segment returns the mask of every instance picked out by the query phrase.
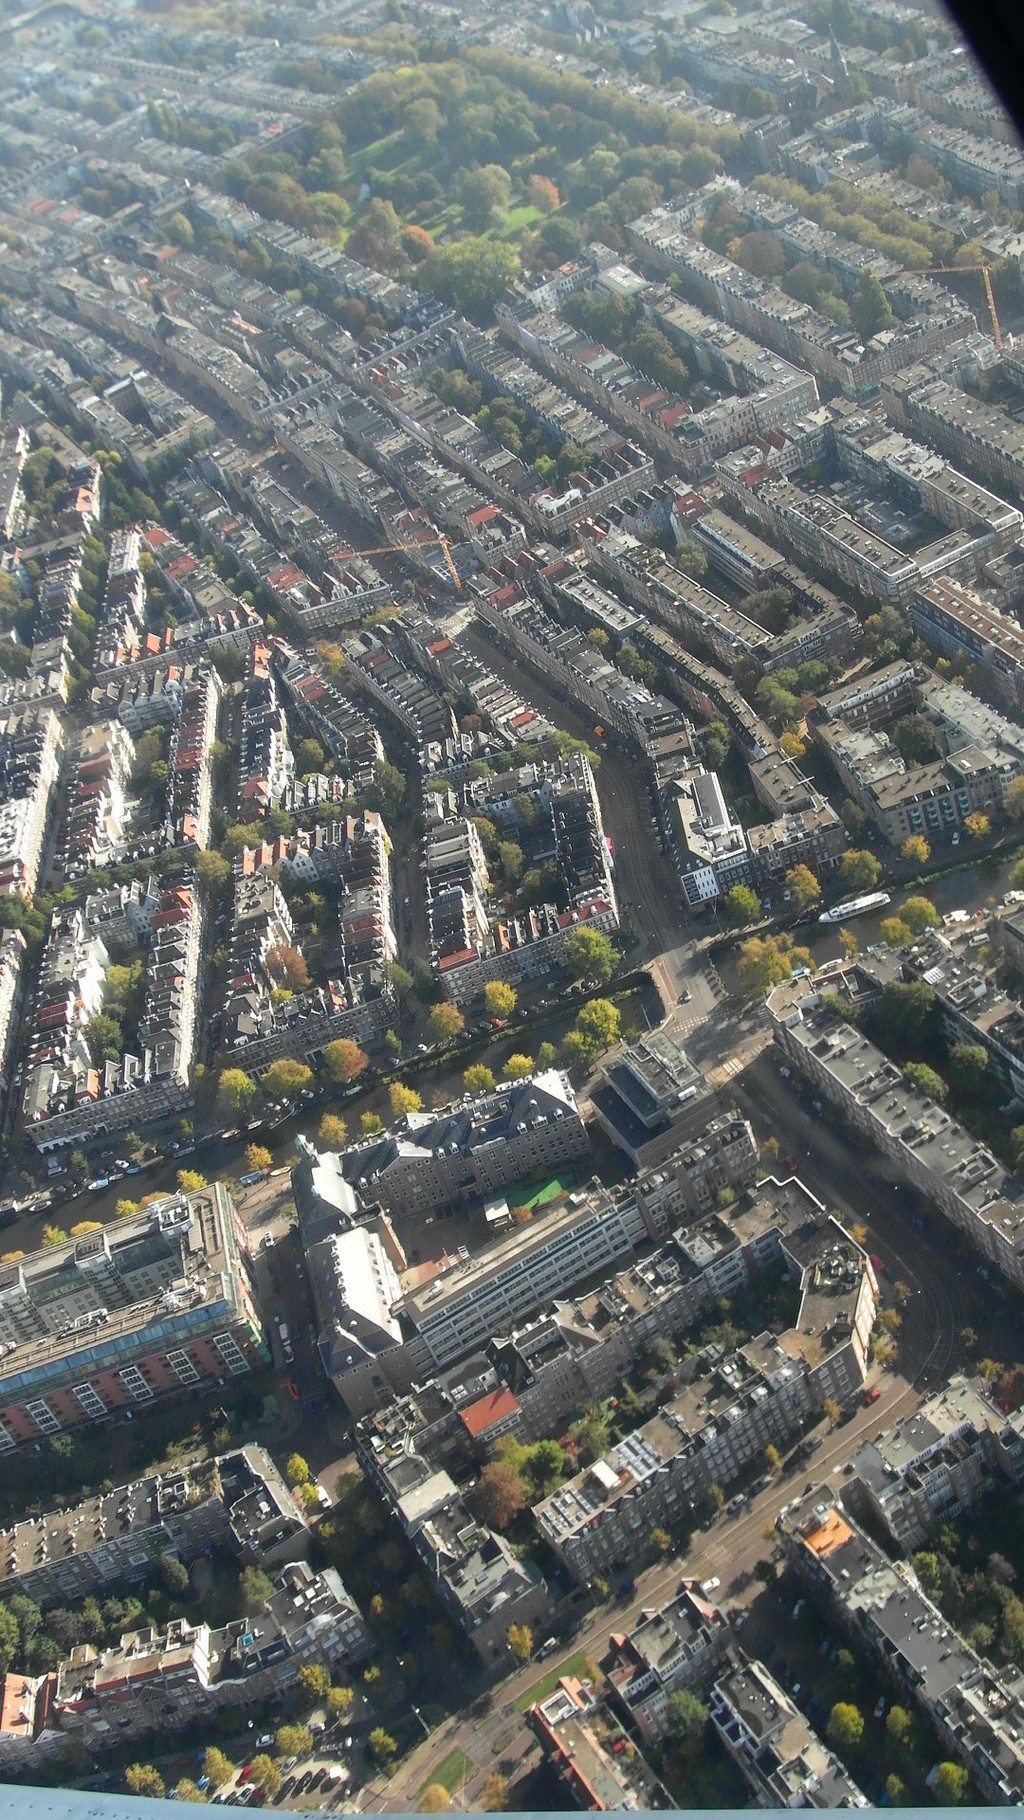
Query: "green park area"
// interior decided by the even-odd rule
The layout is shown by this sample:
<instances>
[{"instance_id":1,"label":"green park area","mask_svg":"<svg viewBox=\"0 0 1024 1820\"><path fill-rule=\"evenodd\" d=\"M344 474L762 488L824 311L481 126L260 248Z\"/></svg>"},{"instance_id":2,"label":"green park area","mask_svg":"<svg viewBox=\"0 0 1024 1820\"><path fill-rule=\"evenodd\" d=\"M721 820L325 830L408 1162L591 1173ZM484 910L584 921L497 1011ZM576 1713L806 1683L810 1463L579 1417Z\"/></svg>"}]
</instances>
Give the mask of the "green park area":
<instances>
[{"instance_id":1,"label":"green park area","mask_svg":"<svg viewBox=\"0 0 1024 1820\"><path fill-rule=\"evenodd\" d=\"M441 1762L430 1774L419 1791L421 1797L427 1788L439 1785L446 1789L451 1795L463 1786L476 1767L472 1759L457 1745L444 1758Z\"/></svg>"},{"instance_id":2,"label":"green park area","mask_svg":"<svg viewBox=\"0 0 1024 1820\"><path fill-rule=\"evenodd\" d=\"M588 1660L586 1652L581 1649L556 1664L518 1696L514 1702L516 1710L521 1713L552 1693L563 1676L582 1676L587 1672Z\"/></svg>"}]
</instances>

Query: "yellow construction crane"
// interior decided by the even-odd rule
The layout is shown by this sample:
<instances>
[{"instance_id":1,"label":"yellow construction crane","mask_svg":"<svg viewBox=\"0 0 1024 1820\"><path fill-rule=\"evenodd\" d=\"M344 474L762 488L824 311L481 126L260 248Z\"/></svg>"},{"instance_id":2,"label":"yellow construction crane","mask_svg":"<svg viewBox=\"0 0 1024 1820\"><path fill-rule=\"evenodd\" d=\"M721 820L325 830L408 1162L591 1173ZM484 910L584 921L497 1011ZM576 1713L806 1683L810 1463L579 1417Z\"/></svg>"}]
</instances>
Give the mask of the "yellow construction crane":
<instances>
[{"instance_id":1,"label":"yellow construction crane","mask_svg":"<svg viewBox=\"0 0 1024 1820\"><path fill-rule=\"evenodd\" d=\"M369 549L352 550L353 556L371 557L379 555L419 550L432 547L440 547L457 593L463 591L463 585L451 553L449 539L442 534L432 538Z\"/></svg>"},{"instance_id":2,"label":"yellow construction crane","mask_svg":"<svg viewBox=\"0 0 1024 1820\"><path fill-rule=\"evenodd\" d=\"M952 275L979 271L982 275L993 331L993 335L996 346L1001 351L1004 345L991 282L991 267L987 264L965 265L948 268L911 268L921 271L922 275Z\"/></svg>"}]
</instances>

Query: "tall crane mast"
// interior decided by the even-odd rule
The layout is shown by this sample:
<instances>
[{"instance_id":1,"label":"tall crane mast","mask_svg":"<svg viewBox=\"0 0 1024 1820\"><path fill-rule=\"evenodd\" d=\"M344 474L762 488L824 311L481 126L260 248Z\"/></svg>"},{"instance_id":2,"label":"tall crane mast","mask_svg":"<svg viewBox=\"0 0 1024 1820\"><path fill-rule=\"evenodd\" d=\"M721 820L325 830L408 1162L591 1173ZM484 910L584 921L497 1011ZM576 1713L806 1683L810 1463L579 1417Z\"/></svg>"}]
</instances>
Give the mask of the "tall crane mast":
<instances>
[{"instance_id":1,"label":"tall crane mast","mask_svg":"<svg viewBox=\"0 0 1024 1820\"><path fill-rule=\"evenodd\" d=\"M420 550L433 547L439 547L442 553L456 591L461 593L463 589L462 581L451 553L449 538L440 534L433 538L366 549L353 550L353 556L371 557L380 555Z\"/></svg>"},{"instance_id":2,"label":"tall crane mast","mask_svg":"<svg viewBox=\"0 0 1024 1820\"><path fill-rule=\"evenodd\" d=\"M981 273L996 346L1001 351L1005 345L997 312L991 280L991 267L985 263L942 268L935 267L921 268L913 268L921 271L922 275L954 275L970 272Z\"/></svg>"}]
</instances>

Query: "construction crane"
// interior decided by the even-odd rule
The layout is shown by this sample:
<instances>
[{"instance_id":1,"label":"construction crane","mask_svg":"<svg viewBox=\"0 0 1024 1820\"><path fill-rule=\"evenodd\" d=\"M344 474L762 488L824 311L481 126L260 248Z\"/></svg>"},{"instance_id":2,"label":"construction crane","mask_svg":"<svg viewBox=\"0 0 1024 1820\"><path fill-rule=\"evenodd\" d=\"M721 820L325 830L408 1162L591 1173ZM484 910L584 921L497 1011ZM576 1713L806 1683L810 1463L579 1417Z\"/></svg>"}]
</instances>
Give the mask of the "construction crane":
<instances>
[{"instance_id":1,"label":"construction crane","mask_svg":"<svg viewBox=\"0 0 1024 1820\"><path fill-rule=\"evenodd\" d=\"M463 585L457 567L451 554L449 539L442 534L432 538L405 543L398 543L371 549L363 549L353 550L353 556L372 557L379 555L421 550L432 547L440 547L456 591L462 593Z\"/></svg>"},{"instance_id":2,"label":"construction crane","mask_svg":"<svg viewBox=\"0 0 1024 1820\"><path fill-rule=\"evenodd\" d=\"M991 267L987 264L965 265L948 268L911 268L920 271L922 275L953 275L971 272L978 272L982 274L986 297L993 330L993 337L998 350L1003 351L1004 341L998 317L991 280Z\"/></svg>"}]
</instances>

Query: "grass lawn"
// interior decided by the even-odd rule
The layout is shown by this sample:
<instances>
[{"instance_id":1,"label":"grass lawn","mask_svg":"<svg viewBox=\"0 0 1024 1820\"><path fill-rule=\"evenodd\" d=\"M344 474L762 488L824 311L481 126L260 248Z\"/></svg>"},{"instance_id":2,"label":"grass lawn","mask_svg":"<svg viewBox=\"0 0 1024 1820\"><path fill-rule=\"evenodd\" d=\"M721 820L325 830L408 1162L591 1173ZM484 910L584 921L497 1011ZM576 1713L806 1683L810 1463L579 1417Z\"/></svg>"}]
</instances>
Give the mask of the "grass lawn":
<instances>
[{"instance_id":1,"label":"grass lawn","mask_svg":"<svg viewBox=\"0 0 1024 1820\"><path fill-rule=\"evenodd\" d=\"M574 1190L577 1186L577 1179L575 1171L571 1169L563 1172L563 1176L552 1178L529 1194L525 1204L533 1208L537 1208L557 1198L565 1192Z\"/></svg>"},{"instance_id":2,"label":"grass lawn","mask_svg":"<svg viewBox=\"0 0 1024 1820\"><path fill-rule=\"evenodd\" d=\"M397 147L401 136L400 131L396 131L353 151L346 159L347 173L346 182L363 180L367 166L373 165L384 169L383 151L388 147Z\"/></svg>"},{"instance_id":3,"label":"grass lawn","mask_svg":"<svg viewBox=\"0 0 1024 1820\"><path fill-rule=\"evenodd\" d=\"M554 1666L515 1699L515 1709L521 1713L538 1701L547 1697L554 1689L562 1676L582 1676L586 1669L588 1658L586 1650L578 1650Z\"/></svg>"},{"instance_id":4,"label":"grass lawn","mask_svg":"<svg viewBox=\"0 0 1024 1820\"><path fill-rule=\"evenodd\" d=\"M638 989L634 988L618 994L612 991L609 995L619 1011L621 1019L621 1039L626 1040L634 1040L645 1033L649 1026L642 1011L642 994Z\"/></svg>"},{"instance_id":5,"label":"grass lawn","mask_svg":"<svg viewBox=\"0 0 1024 1820\"><path fill-rule=\"evenodd\" d=\"M556 1176L533 1177L507 1190L504 1197L510 1206L525 1206L536 1209L578 1188L577 1172L570 1166L562 1169Z\"/></svg>"},{"instance_id":6,"label":"grass lawn","mask_svg":"<svg viewBox=\"0 0 1024 1820\"><path fill-rule=\"evenodd\" d=\"M426 1788L439 1783L451 1794L463 1784L477 1767L461 1748L455 1746L429 1776L418 1792L421 1796Z\"/></svg>"},{"instance_id":7,"label":"grass lawn","mask_svg":"<svg viewBox=\"0 0 1024 1820\"><path fill-rule=\"evenodd\" d=\"M541 210L530 204L522 204L511 207L505 218L505 227L500 237L507 240L515 238L526 228L531 227L544 218Z\"/></svg>"}]
</instances>

